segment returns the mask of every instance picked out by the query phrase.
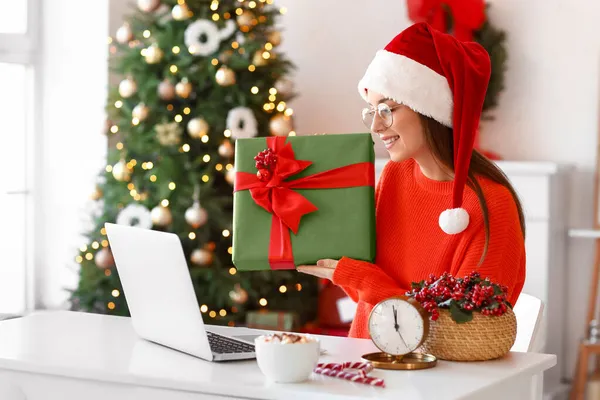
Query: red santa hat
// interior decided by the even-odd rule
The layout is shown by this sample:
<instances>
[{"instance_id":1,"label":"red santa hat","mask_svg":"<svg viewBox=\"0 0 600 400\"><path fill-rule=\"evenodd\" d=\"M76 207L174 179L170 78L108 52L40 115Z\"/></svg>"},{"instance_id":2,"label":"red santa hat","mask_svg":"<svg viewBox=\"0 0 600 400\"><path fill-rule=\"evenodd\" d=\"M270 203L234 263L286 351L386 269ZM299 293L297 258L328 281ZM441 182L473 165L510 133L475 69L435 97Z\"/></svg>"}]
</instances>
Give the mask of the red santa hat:
<instances>
[{"instance_id":1,"label":"red santa hat","mask_svg":"<svg viewBox=\"0 0 600 400\"><path fill-rule=\"evenodd\" d=\"M366 100L368 90L373 90L398 103L406 105L416 112L428 116L453 129L454 178L451 208L442 212L439 218L439 224L444 233L453 234L462 232L469 225L469 215L461 206L476 133L490 76L491 66L489 55L483 47L474 42L461 42L450 35L439 32L425 23L418 23L411 26L396 36L383 50L379 50L367 69L358 86L361 96Z\"/></svg>"}]
</instances>

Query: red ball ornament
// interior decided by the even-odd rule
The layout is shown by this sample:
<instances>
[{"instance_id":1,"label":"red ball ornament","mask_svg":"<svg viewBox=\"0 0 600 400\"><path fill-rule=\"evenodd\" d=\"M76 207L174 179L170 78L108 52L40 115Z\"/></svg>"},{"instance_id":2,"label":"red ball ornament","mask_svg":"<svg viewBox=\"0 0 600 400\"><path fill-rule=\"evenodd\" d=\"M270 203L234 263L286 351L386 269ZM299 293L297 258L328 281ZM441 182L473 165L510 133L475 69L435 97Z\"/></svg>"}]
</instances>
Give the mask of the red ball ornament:
<instances>
[{"instance_id":1,"label":"red ball ornament","mask_svg":"<svg viewBox=\"0 0 600 400\"><path fill-rule=\"evenodd\" d=\"M259 168L257 172L257 177L260 181L265 182L269 181L271 177L271 173L268 169L260 168Z\"/></svg>"}]
</instances>

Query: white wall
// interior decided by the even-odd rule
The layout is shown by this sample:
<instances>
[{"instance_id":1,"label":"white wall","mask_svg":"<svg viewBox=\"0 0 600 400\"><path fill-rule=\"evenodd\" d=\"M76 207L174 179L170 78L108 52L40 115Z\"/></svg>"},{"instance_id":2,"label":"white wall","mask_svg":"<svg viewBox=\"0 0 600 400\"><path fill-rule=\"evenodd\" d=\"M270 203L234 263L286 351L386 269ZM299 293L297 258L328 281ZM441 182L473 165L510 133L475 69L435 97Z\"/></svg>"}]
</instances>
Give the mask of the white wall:
<instances>
[{"instance_id":1,"label":"white wall","mask_svg":"<svg viewBox=\"0 0 600 400\"><path fill-rule=\"evenodd\" d=\"M592 223L591 184L596 152L598 126L600 57L600 2L592 0L492 0L491 19L507 31L509 56L506 88L496 113L497 119L484 125L483 144L509 160L541 160L572 164L577 168L572 178L571 203L569 213L571 227L589 227ZM291 104L295 111L298 134L329 132L351 132L364 131L360 118L360 110L363 105L355 87L375 52L409 24L403 0L354 0L350 3L331 0L280 0L276 3L286 6L288 11L281 21L285 30L283 46L298 68L294 79L301 96ZM579 239L569 241L568 310L568 370L573 371L577 341L583 333L589 276L593 257L592 243ZM383 155L382 148L378 145L378 154Z\"/></svg>"},{"instance_id":2,"label":"white wall","mask_svg":"<svg viewBox=\"0 0 600 400\"><path fill-rule=\"evenodd\" d=\"M35 191L35 256L37 293L36 307L63 307L68 294L62 289L76 285L78 278L74 259L80 246L86 243L82 235L85 224L89 222L89 197L95 186L94 177L103 166L106 152L106 138L102 133L105 119L104 107L106 96L107 68L108 6L107 0L88 1L84 10L78 0L45 0L42 4L41 54L39 59L40 71L37 75L41 84L37 103L41 106L40 129L36 134Z\"/></svg>"}]
</instances>

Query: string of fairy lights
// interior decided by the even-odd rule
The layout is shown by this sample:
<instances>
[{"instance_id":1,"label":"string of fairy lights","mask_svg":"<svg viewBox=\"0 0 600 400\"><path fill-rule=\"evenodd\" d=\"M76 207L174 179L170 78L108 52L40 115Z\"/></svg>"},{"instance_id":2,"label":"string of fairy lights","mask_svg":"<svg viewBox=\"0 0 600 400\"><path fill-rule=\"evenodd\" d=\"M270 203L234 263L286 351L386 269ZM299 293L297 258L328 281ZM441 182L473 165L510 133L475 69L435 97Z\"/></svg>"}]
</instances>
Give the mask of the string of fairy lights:
<instances>
[{"instance_id":1,"label":"string of fairy lights","mask_svg":"<svg viewBox=\"0 0 600 400\"><path fill-rule=\"evenodd\" d=\"M284 118L292 118L293 110L283 101L277 101L278 90L274 86L262 89L255 85L250 88L250 94L258 96L265 92L269 94L262 108L267 113L278 112ZM262 15L257 18L249 11L258 7L258 1L236 0L247 8L238 7L234 10L240 30L245 33L249 32L252 26L266 22L266 16ZM152 161L144 161L140 163L135 159L126 160L122 158L116 165L106 165L106 172L111 173L119 180L127 180L138 166L145 171L152 171L155 166ZM256 71L256 67L266 65L267 61L276 57L272 49L279 44L281 39L279 31L273 31L262 49L255 53L248 68L250 72ZM109 241L105 238L100 241L93 241L90 246L84 245L80 247L81 254L76 257L76 261L79 265L85 260L90 261L94 260L94 252L109 247ZM218 83L235 81L232 70L225 66L223 61L218 58L212 58L211 63L215 67L223 63L215 75ZM163 56L162 50L153 43L141 49L140 53L148 63L158 62ZM131 126L137 126L148 117L150 110L145 104L141 103L132 110ZM178 4L172 10L173 18L179 20L190 18L192 14L184 0L178 0ZM232 185L234 177L234 166L231 162L223 163L214 164L215 171L225 174L225 179ZM219 13L220 1L213 0L210 5L213 21L228 20L233 17L230 12ZM187 98L193 90L191 84L184 77L175 87L178 97ZM128 182L127 188L132 199L137 202L147 200L148 192L140 192L133 182ZM227 316L228 311L223 308L219 310L210 310L206 304L201 304L200 311L212 318ZM134 93L137 88L135 81L128 77L119 87L122 97L126 98L121 90ZM179 124L183 121L183 115L190 115L192 110L187 106L173 116L174 123ZM303 286L299 283L287 285L281 285L278 290L283 294L293 290L301 291ZM208 126L200 125L200 134L198 138L205 144L209 142ZM244 54L245 50L238 40L232 40L230 50ZM109 126L108 132L116 136L123 128L115 123ZM148 177L151 184L164 184L156 172ZM181 71L177 65L171 64L167 69L174 77ZM178 148L179 152L186 153L192 149L189 143L182 143ZM109 53L114 54L118 51L113 44L113 37L108 37ZM140 46L140 41L131 37L127 46L134 48ZM167 179L166 183L170 191L175 191L177 187L176 183ZM143 39L150 39L153 33L148 28L142 32ZM123 154L125 144L119 140L114 147ZM123 98L114 102L115 109L121 109L124 105ZM225 140L232 137L231 129L225 129L222 134ZM174 46L169 50L174 54L180 54L183 49L179 46ZM263 297L258 300L258 304L264 308L268 305L267 299ZM212 178L207 174L203 174L199 179L206 184ZM122 294L116 288L111 291L111 296L116 299ZM211 162L211 155L207 153L202 156L203 163ZM221 234L225 238L231 237L231 230L223 229ZM169 200L165 198L158 203L165 208L169 206ZM170 112L175 112L173 103L166 103L166 109ZM109 310L114 310L116 306L113 300L106 304ZM196 240L196 233L191 230L188 235L189 240ZM229 267L229 275L235 275L238 270L234 267ZM109 277L112 273L110 268L104 268L105 277ZM272 4L274 0L257 0L261 3ZM295 130L288 130L287 136L296 136ZM278 10L282 15L288 11L284 6ZM191 55L195 52L194 48L188 46L187 50ZM235 313L239 310L234 305L229 311ZM101 234L106 237L106 230L102 227ZM231 255L233 250L229 245L227 252ZM228 154L230 149L224 149L222 154Z\"/></svg>"}]
</instances>

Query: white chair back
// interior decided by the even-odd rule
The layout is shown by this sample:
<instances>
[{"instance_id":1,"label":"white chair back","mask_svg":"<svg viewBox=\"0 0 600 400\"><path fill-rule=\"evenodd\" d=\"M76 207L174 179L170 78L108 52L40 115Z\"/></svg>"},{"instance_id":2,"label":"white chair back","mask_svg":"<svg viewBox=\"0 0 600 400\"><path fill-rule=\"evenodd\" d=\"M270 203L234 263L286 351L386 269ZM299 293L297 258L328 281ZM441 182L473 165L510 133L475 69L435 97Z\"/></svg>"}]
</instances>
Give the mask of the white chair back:
<instances>
[{"instance_id":1,"label":"white chair back","mask_svg":"<svg viewBox=\"0 0 600 400\"><path fill-rule=\"evenodd\" d=\"M516 303L513 308L517 322L517 333L515 342L510 351L521 352L530 352L538 350L536 342L538 338L544 308L543 303L540 299L525 293L521 293Z\"/></svg>"}]
</instances>

